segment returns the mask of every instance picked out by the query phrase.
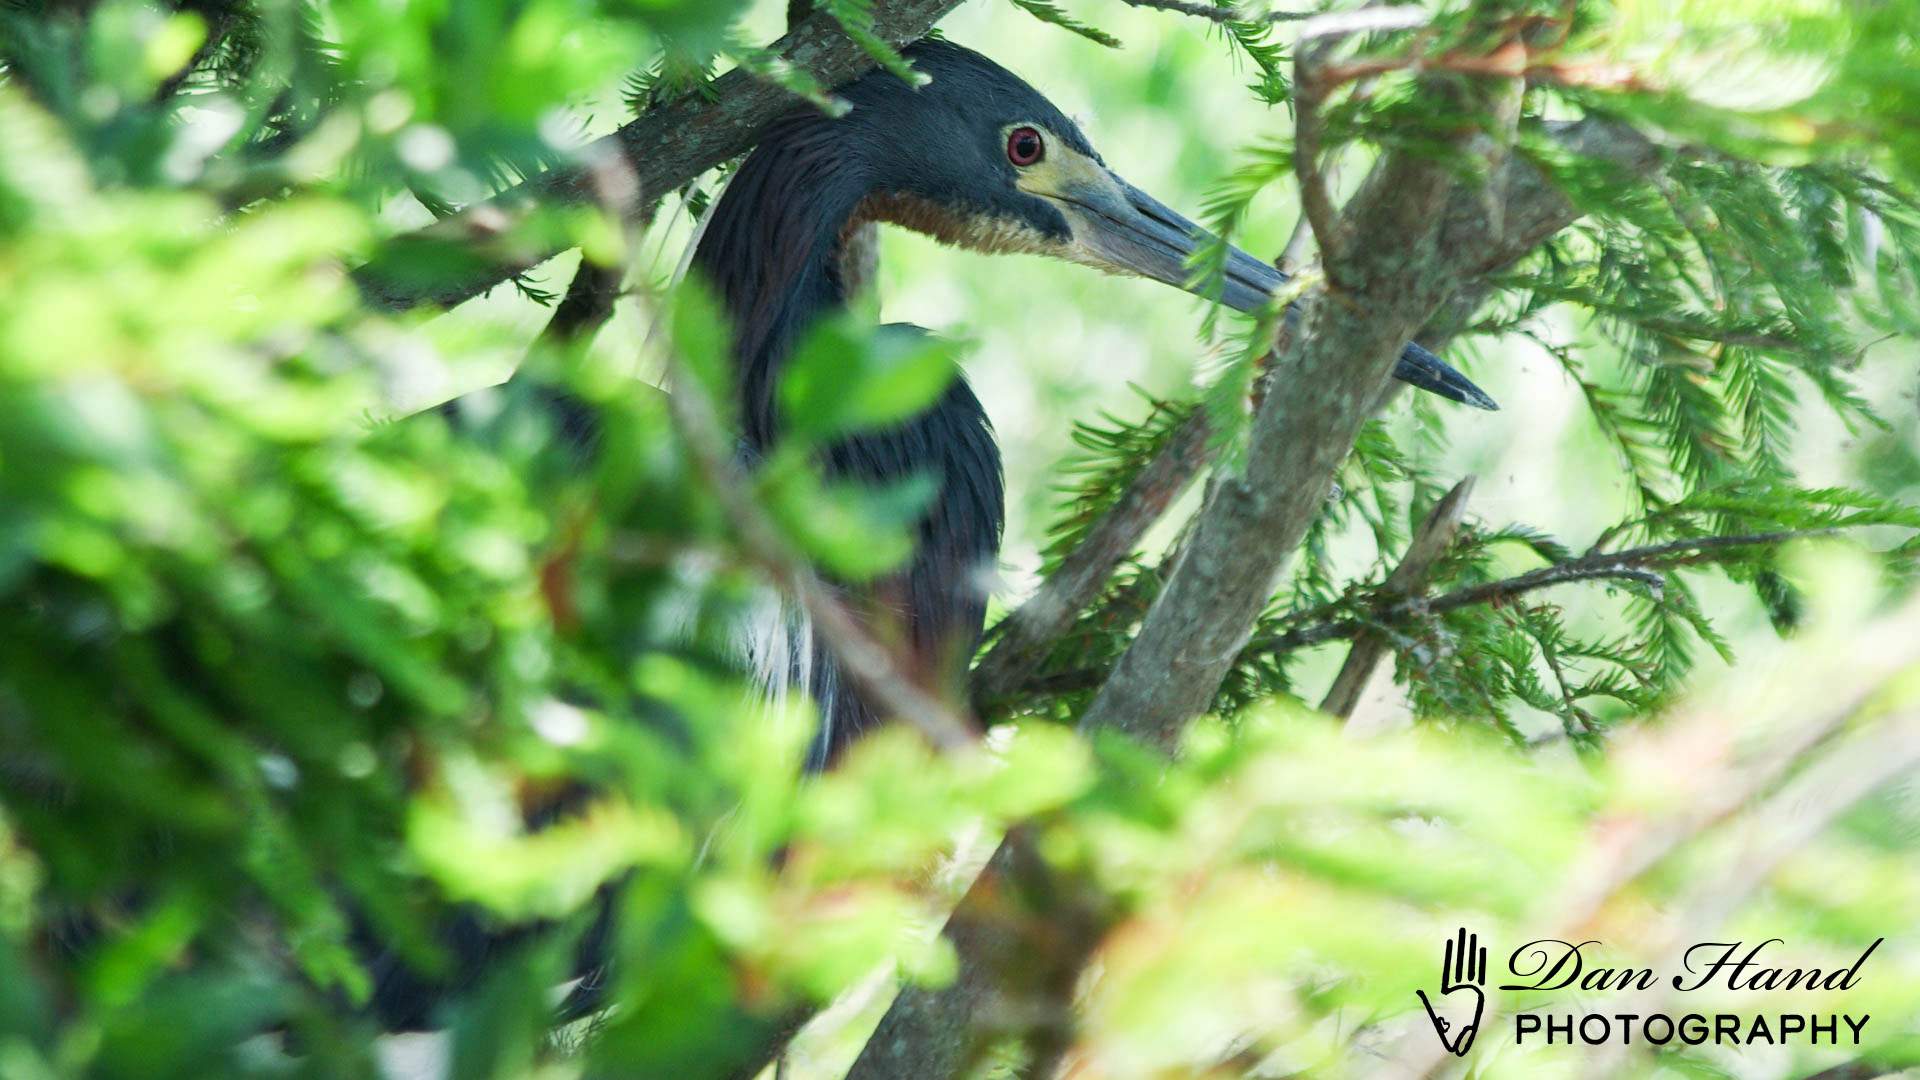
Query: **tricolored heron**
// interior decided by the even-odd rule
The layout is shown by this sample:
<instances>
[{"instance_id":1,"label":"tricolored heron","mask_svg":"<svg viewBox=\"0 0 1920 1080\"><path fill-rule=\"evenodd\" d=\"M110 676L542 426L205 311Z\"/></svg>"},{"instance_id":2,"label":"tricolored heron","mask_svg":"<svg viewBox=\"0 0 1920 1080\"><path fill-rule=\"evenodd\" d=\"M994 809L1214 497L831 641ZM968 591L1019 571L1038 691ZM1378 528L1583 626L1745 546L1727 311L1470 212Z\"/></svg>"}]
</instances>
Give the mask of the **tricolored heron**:
<instances>
[{"instance_id":1,"label":"tricolored heron","mask_svg":"<svg viewBox=\"0 0 1920 1080\"><path fill-rule=\"evenodd\" d=\"M1228 250L1223 280L1194 285L1188 260L1210 237L1199 227L1115 175L1073 122L1026 83L977 52L932 40L907 49L906 57L932 81L919 89L878 69L838 91L851 108L838 119L804 108L772 125L721 196L696 251L692 266L720 293L733 322L743 436L749 453L767 450L781 435L775 390L784 364L811 323L843 306L861 283L849 243L867 223L902 225L952 245L989 253L1034 253L1197 291L1215 289L1222 304L1246 313L1262 309L1286 277L1238 248ZM927 474L937 486L909 566L864 598L873 609L897 613L917 673L952 684L964 669L982 634L986 599L981 583L997 557L1004 520L1001 461L986 412L962 378L932 408L891 429L859 435L829 449L825 467L842 478L878 483ZM833 666L802 627L763 637L757 652L764 675L806 687L820 704L823 722L811 762L821 766L879 718L857 695L840 691ZM1394 373L1400 380L1472 406L1495 407L1478 388L1421 346L1409 344Z\"/></svg>"}]
</instances>

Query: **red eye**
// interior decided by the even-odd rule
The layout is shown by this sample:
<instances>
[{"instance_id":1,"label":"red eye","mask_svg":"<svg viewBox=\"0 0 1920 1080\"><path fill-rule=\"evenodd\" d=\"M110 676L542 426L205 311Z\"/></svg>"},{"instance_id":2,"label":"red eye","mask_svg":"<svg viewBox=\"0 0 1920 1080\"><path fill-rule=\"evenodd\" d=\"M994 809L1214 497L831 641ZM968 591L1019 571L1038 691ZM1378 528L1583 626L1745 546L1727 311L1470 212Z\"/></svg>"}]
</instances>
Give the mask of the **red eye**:
<instances>
[{"instance_id":1,"label":"red eye","mask_svg":"<svg viewBox=\"0 0 1920 1080\"><path fill-rule=\"evenodd\" d=\"M1007 152L1009 160L1015 165L1024 168L1037 164L1045 157L1045 143L1039 131L1032 127L1018 127L1011 132L1008 139Z\"/></svg>"}]
</instances>

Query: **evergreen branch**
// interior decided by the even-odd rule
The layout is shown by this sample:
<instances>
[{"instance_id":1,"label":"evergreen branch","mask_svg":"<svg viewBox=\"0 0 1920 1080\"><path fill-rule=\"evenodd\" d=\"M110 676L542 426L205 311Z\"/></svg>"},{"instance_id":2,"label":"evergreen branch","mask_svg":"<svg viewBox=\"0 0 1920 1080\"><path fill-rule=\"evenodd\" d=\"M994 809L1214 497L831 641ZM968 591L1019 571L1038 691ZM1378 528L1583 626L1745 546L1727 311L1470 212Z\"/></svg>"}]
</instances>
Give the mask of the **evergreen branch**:
<instances>
[{"instance_id":1,"label":"evergreen branch","mask_svg":"<svg viewBox=\"0 0 1920 1080\"><path fill-rule=\"evenodd\" d=\"M842 30L862 47L876 64L910 85L917 87L926 85L930 78L915 70L891 43L875 33L875 17L872 0L820 0L820 6L840 23Z\"/></svg>"},{"instance_id":2,"label":"evergreen branch","mask_svg":"<svg viewBox=\"0 0 1920 1080\"><path fill-rule=\"evenodd\" d=\"M1039 20L1056 26L1108 48L1121 48L1123 43L1113 35L1075 19L1049 0L1009 0L1013 4Z\"/></svg>"},{"instance_id":3,"label":"evergreen branch","mask_svg":"<svg viewBox=\"0 0 1920 1080\"><path fill-rule=\"evenodd\" d=\"M1301 209L1310 226L1330 281L1340 285L1347 224L1336 212L1329 179L1321 165L1326 122L1321 110L1331 92L1348 83L1392 70L1416 66L1422 62L1414 51L1401 58L1335 66L1324 62L1341 39L1364 33L1417 30L1427 26L1431 17L1423 10L1410 7L1371 7L1360 10L1319 14L1301 24L1295 58L1294 100L1295 148L1292 161L1300 189ZM1512 42L1483 57L1442 57L1456 71L1500 77L1522 74L1525 69L1525 50Z\"/></svg>"}]
</instances>

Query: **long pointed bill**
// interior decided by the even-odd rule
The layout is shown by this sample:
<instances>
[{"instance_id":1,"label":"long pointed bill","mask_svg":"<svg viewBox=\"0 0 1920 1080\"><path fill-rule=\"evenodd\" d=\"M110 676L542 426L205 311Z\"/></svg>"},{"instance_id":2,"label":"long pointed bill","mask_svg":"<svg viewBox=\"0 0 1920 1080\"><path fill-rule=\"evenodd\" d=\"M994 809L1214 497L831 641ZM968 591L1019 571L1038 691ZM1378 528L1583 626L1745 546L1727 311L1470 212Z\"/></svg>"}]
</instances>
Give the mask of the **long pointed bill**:
<instances>
[{"instance_id":1,"label":"long pointed bill","mask_svg":"<svg viewBox=\"0 0 1920 1080\"><path fill-rule=\"evenodd\" d=\"M1287 280L1276 268L1237 248L1229 247L1223 279L1193 281L1188 260L1203 246L1216 238L1151 196L1107 173L1054 195L1071 222L1079 257L1113 271L1140 275L1208 298L1217 295L1222 304L1241 312L1258 312ZM1463 375L1418 344L1407 345L1393 375L1418 388L1480 409L1495 410L1498 404Z\"/></svg>"}]
</instances>

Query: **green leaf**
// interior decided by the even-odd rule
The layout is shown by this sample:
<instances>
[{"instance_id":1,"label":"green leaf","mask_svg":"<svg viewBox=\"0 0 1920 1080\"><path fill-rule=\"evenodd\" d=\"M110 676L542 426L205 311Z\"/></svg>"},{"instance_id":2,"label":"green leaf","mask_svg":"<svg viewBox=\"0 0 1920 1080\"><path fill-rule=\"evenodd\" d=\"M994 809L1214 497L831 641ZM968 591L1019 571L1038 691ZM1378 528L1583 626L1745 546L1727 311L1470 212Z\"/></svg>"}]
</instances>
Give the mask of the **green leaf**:
<instances>
[{"instance_id":1,"label":"green leaf","mask_svg":"<svg viewBox=\"0 0 1920 1080\"><path fill-rule=\"evenodd\" d=\"M663 315L677 361L684 372L695 379L710 403L732 423L737 424L739 418L731 411L737 403L729 322L719 300L705 284L691 275L672 292Z\"/></svg>"},{"instance_id":2,"label":"green leaf","mask_svg":"<svg viewBox=\"0 0 1920 1080\"><path fill-rule=\"evenodd\" d=\"M825 480L797 444L788 444L758 471L758 488L765 506L790 539L834 578L852 582L868 581L898 567L911 555L915 545L911 531L937 490L935 478L921 473L890 484Z\"/></svg>"},{"instance_id":3,"label":"green leaf","mask_svg":"<svg viewBox=\"0 0 1920 1080\"><path fill-rule=\"evenodd\" d=\"M806 441L822 442L899 423L934 405L957 376L958 345L908 326L884 326L863 332L851 316L826 320L810 333L782 375L780 393L787 432Z\"/></svg>"}]
</instances>

